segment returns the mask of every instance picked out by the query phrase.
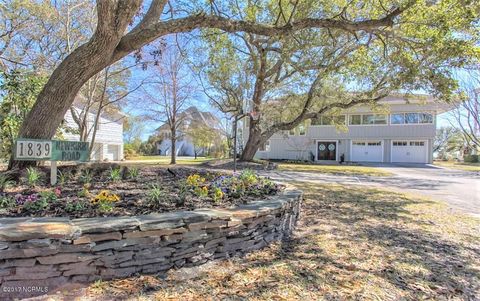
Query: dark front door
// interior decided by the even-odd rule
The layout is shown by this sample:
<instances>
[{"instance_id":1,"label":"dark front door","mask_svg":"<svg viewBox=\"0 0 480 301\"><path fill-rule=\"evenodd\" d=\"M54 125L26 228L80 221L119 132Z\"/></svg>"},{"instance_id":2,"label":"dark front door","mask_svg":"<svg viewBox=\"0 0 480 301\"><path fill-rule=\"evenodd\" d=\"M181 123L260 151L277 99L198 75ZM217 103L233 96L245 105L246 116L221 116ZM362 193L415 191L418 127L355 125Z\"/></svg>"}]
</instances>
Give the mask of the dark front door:
<instances>
[{"instance_id":1,"label":"dark front door","mask_svg":"<svg viewBox=\"0 0 480 301\"><path fill-rule=\"evenodd\" d=\"M317 142L317 160L331 160L335 161L336 159L336 152L337 144L334 140L330 142Z\"/></svg>"}]
</instances>

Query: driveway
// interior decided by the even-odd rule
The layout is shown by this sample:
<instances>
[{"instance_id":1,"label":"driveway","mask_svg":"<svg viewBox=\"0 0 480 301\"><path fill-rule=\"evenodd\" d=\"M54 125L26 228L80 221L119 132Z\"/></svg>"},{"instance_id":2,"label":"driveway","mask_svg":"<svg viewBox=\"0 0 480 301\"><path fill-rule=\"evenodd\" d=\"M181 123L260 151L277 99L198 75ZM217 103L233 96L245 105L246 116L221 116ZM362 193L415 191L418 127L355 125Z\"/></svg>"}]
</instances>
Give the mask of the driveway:
<instances>
[{"instance_id":1,"label":"driveway","mask_svg":"<svg viewBox=\"0 0 480 301\"><path fill-rule=\"evenodd\" d=\"M438 167L430 165L410 164L372 164L368 166L373 166L392 173L394 176L386 177L360 176L332 175L319 173L286 171L275 171L264 172L264 175L269 176L274 180L287 182L296 181L300 181L316 183L334 183L348 185L361 185L388 189L396 191L412 193L432 198L432 199L444 201L453 209L459 210L480 217L480 174L477 172L462 171Z\"/></svg>"}]
</instances>

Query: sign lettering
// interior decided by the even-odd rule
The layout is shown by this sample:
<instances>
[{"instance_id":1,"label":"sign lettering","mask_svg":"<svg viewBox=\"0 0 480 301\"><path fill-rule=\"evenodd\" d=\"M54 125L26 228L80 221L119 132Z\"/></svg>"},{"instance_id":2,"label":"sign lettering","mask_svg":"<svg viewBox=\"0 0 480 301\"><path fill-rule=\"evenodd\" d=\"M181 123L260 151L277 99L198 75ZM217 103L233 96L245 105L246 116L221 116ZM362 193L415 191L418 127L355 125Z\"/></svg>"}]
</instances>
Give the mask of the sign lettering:
<instances>
[{"instance_id":1,"label":"sign lettering","mask_svg":"<svg viewBox=\"0 0 480 301\"><path fill-rule=\"evenodd\" d=\"M84 162L89 160L89 142L70 141L50 140L42 140L18 138L15 145L14 156L14 160L33 160L38 161L42 160L61 161L80 161Z\"/></svg>"}]
</instances>

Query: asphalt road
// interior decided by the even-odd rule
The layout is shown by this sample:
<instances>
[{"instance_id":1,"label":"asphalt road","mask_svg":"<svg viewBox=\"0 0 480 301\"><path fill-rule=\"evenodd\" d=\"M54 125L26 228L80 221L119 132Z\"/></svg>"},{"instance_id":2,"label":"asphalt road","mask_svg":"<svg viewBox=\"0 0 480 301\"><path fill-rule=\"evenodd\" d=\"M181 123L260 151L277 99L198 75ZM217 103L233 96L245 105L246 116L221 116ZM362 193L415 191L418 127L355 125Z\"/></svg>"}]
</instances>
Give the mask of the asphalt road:
<instances>
[{"instance_id":1,"label":"asphalt road","mask_svg":"<svg viewBox=\"0 0 480 301\"><path fill-rule=\"evenodd\" d=\"M325 184L326 183L334 183L348 185L358 185L389 189L395 191L412 193L428 197L437 200L444 201L453 209L468 213L472 215L480 217L480 173L455 170L428 165L374 165L376 167L395 174L390 177L356 176L332 175L320 173L284 171L275 171L264 172L264 175L269 176L274 180L287 182L296 181L300 181Z\"/></svg>"}]
</instances>

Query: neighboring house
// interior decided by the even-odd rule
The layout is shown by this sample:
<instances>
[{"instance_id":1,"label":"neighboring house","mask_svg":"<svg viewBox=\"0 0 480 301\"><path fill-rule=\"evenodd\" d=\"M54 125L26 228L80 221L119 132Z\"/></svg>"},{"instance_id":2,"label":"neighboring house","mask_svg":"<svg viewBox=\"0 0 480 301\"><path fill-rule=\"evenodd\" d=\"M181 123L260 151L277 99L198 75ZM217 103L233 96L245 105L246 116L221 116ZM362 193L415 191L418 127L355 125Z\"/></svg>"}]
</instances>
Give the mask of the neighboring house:
<instances>
[{"instance_id":1,"label":"neighboring house","mask_svg":"<svg viewBox=\"0 0 480 301\"><path fill-rule=\"evenodd\" d=\"M388 108L389 113L374 113L369 106L357 106L344 111L341 115L335 117L337 126L331 124L331 117L323 116L303 123L290 131L283 131L275 134L262 146L256 154L256 158L267 159L311 160L317 162L339 161L343 155L345 161L356 162L394 162L417 163L432 163L433 157L433 142L436 132L436 118L437 114L447 111L450 106L436 102L431 96L423 95L416 95L414 99L409 99L408 103L403 97L393 96L387 97L380 102ZM244 144L248 138L248 129L245 129ZM244 126L248 126L246 122Z\"/></svg>"},{"instance_id":2,"label":"neighboring house","mask_svg":"<svg viewBox=\"0 0 480 301\"><path fill-rule=\"evenodd\" d=\"M199 149L199 148L196 149L192 139L188 134L189 126L195 126L202 125L216 131L220 134L221 124L220 120L213 114L209 112L203 112L192 106L181 113L177 116L178 120L181 120L181 123L177 130L176 153L177 156L195 156L195 151L197 151L197 155L200 156L204 155L207 150L203 148ZM161 138L161 142L157 144L157 150L159 155L170 155L172 143L171 138L171 132L168 124L164 124L157 129L157 135Z\"/></svg>"},{"instance_id":3,"label":"neighboring house","mask_svg":"<svg viewBox=\"0 0 480 301\"><path fill-rule=\"evenodd\" d=\"M116 161L123 160L123 118L126 116L121 113L111 113L107 114L105 113L100 116L98 127L95 138L94 146L92 150L91 157L91 161ZM66 114L64 120L66 127L78 130L78 127L73 118L70 109ZM65 133L63 135L66 140L79 141L79 134ZM95 112L90 112L87 120L88 124L88 128L92 128L95 120ZM73 108L79 115L82 110L78 107ZM89 135L88 141L91 142L93 129L91 130Z\"/></svg>"}]
</instances>

